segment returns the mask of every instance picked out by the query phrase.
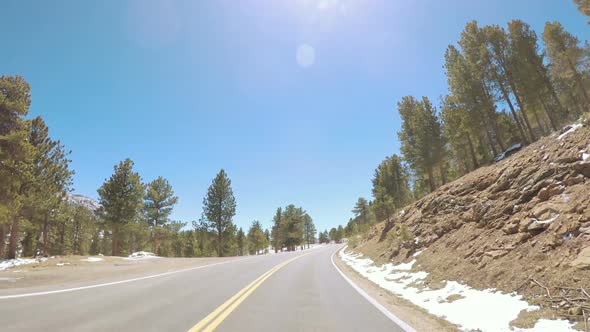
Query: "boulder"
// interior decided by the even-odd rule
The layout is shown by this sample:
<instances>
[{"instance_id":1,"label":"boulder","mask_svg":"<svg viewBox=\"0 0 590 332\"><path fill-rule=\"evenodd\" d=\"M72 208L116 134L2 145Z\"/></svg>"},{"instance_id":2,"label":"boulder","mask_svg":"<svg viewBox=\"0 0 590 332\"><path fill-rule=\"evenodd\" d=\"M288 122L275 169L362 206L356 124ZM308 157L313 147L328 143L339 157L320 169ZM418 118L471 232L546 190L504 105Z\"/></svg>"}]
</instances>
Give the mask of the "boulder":
<instances>
[{"instance_id":1,"label":"boulder","mask_svg":"<svg viewBox=\"0 0 590 332\"><path fill-rule=\"evenodd\" d=\"M519 232L524 232L528 231L528 228L533 222L534 221L528 218L524 218L526 219L521 219L519 223Z\"/></svg>"},{"instance_id":2,"label":"boulder","mask_svg":"<svg viewBox=\"0 0 590 332\"><path fill-rule=\"evenodd\" d=\"M517 233L519 228L519 222L517 219L516 221L506 224L502 229L505 234L509 235Z\"/></svg>"},{"instance_id":3,"label":"boulder","mask_svg":"<svg viewBox=\"0 0 590 332\"><path fill-rule=\"evenodd\" d=\"M564 181L564 182L567 186L571 186L584 182L584 177L582 174L578 174L578 175L574 177L570 176L566 177Z\"/></svg>"},{"instance_id":4,"label":"boulder","mask_svg":"<svg viewBox=\"0 0 590 332\"><path fill-rule=\"evenodd\" d=\"M581 227L577 230L581 233L585 234L590 235L590 225L585 225L587 226Z\"/></svg>"},{"instance_id":5,"label":"boulder","mask_svg":"<svg viewBox=\"0 0 590 332\"><path fill-rule=\"evenodd\" d=\"M586 177L590 178L590 160L586 160L588 161L579 161L573 164L574 171L579 174L581 174Z\"/></svg>"},{"instance_id":6,"label":"boulder","mask_svg":"<svg viewBox=\"0 0 590 332\"><path fill-rule=\"evenodd\" d=\"M536 233L540 232L548 228L549 227L549 223L544 223L536 221L534 221L527 227L527 231L529 232Z\"/></svg>"},{"instance_id":7,"label":"boulder","mask_svg":"<svg viewBox=\"0 0 590 332\"><path fill-rule=\"evenodd\" d=\"M590 268L590 247L586 247L580 252L576 258L569 264L572 266L579 269L586 269Z\"/></svg>"},{"instance_id":8,"label":"boulder","mask_svg":"<svg viewBox=\"0 0 590 332\"><path fill-rule=\"evenodd\" d=\"M554 196L562 193L565 189L563 185L555 183L547 187L541 189L539 192L537 196L541 201L545 201Z\"/></svg>"}]
</instances>

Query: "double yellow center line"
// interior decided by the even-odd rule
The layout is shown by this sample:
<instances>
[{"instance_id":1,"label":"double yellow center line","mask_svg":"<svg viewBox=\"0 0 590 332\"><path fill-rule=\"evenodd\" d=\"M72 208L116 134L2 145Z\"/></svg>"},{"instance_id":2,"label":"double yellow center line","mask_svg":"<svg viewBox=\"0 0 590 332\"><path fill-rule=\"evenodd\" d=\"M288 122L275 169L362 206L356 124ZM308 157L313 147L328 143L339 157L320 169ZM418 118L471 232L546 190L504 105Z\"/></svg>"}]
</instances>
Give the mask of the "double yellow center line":
<instances>
[{"instance_id":1,"label":"double yellow center line","mask_svg":"<svg viewBox=\"0 0 590 332\"><path fill-rule=\"evenodd\" d=\"M212 331L225 319L253 292L268 278L277 271L293 261L311 253L307 253L293 258L279 264L252 282L212 312L188 331L191 332L208 332Z\"/></svg>"}]
</instances>

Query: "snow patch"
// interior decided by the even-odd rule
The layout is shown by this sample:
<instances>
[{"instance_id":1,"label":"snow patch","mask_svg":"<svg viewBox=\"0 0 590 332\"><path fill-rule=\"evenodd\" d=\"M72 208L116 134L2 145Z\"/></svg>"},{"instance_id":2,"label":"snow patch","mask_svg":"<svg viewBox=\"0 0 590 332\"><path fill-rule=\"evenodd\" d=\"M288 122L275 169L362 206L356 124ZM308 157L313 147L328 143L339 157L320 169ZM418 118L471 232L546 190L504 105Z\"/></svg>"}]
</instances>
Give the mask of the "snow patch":
<instances>
[{"instance_id":1,"label":"snow patch","mask_svg":"<svg viewBox=\"0 0 590 332\"><path fill-rule=\"evenodd\" d=\"M585 161L590 157L590 154L586 153L582 153L582 160Z\"/></svg>"},{"instance_id":2,"label":"snow patch","mask_svg":"<svg viewBox=\"0 0 590 332\"><path fill-rule=\"evenodd\" d=\"M567 135L573 132L582 127L582 124L580 123L576 123L578 124L574 124L570 126L569 125L569 129L557 137L558 140L560 140Z\"/></svg>"},{"instance_id":3,"label":"snow patch","mask_svg":"<svg viewBox=\"0 0 590 332\"><path fill-rule=\"evenodd\" d=\"M161 258L157 256L154 253L150 252L142 251L138 251L140 252L135 252L131 254L126 258L124 259L129 260L138 260L142 259Z\"/></svg>"},{"instance_id":4,"label":"snow patch","mask_svg":"<svg viewBox=\"0 0 590 332\"><path fill-rule=\"evenodd\" d=\"M538 220L534 218L533 217L533 222L537 224L548 224L552 222L557 219L560 215L561 214L557 214L557 215L551 218L544 220Z\"/></svg>"},{"instance_id":5,"label":"snow patch","mask_svg":"<svg viewBox=\"0 0 590 332\"><path fill-rule=\"evenodd\" d=\"M102 261L105 259L98 257L89 257L85 259L80 259L80 261L91 262L97 262Z\"/></svg>"},{"instance_id":6,"label":"snow patch","mask_svg":"<svg viewBox=\"0 0 590 332\"><path fill-rule=\"evenodd\" d=\"M5 277L0 277L0 282L11 282L13 283L20 279L22 279L22 277L15 278Z\"/></svg>"},{"instance_id":7,"label":"snow patch","mask_svg":"<svg viewBox=\"0 0 590 332\"><path fill-rule=\"evenodd\" d=\"M18 258L14 259L0 260L0 271L16 266L24 265L42 262L46 260L46 258L33 259L27 258Z\"/></svg>"},{"instance_id":8,"label":"snow patch","mask_svg":"<svg viewBox=\"0 0 590 332\"><path fill-rule=\"evenodd\" d=\"M387 263L378 268L371 259L363 258L359 255L341 250L338 254L344 262L365 277L379 286L423 308L428 312L460 326L462 330L499 331L518 331L522 332L543 331L575 331L572 324L564 320L539 320L532 329L516 329L510 326L510 322L518 317L519 313L523 310L531 311L540 309L523 300L521 296L515 293L506 294L494 289L478 290L455 281L445 281L445 286L440 289L431 289L422 285L428 273L423 271L413 272L397 272L401 270L408 270L412 268L416 261L415 259L408 263L395 265ZM451 295L461 295L461 298L451 302L446 300Z\"/></svg>"}]
</instances>

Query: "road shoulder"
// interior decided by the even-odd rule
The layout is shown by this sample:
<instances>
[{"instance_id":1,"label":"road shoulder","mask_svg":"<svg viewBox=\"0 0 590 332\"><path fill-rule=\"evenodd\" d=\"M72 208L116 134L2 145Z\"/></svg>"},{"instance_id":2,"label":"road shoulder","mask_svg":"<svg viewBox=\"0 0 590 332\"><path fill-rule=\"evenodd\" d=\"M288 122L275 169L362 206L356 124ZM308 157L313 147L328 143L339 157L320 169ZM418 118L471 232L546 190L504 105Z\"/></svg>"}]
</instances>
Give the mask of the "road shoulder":
<instances>
[{"instance_id":1,"label":"road shoulder","mask_svg":"<svg viewBox=\"0 0 590 332\"><path fill-rule=\"evenodd\" d=\"M334 261L338 268L359 287L375 300L400 319L409 325L417 331L460 331L457 327L443 319L430 314L406 300L401 298L382 288L362 276L342 261L338 254L339 250L334 256Z\"/></svg>"}]
</instances>

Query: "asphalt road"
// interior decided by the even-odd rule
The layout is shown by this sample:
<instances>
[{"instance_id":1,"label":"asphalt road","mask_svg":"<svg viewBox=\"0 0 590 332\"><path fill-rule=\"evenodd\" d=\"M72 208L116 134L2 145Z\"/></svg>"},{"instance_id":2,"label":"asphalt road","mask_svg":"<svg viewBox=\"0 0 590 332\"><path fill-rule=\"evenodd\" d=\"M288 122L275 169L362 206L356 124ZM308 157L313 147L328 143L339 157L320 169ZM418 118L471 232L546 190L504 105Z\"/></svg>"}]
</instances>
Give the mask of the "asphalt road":
<instances>
[{"instance_id":1,"label":"asphalt road","mask_svg":"<svg viewBox=\"0 0 590 332\"><path fill-rule=\"evenodd\" d=\"M0 291L0 331L182 331L300 331L403 331L397 325L360 294L343 278L332 264L331 256L341 246L329 245L318 248L291 253L272 254L242 259L188 271L95 288L85 288L69 292L17 298L2 298L4 294Z\"/></svg>"}]
</instances>

